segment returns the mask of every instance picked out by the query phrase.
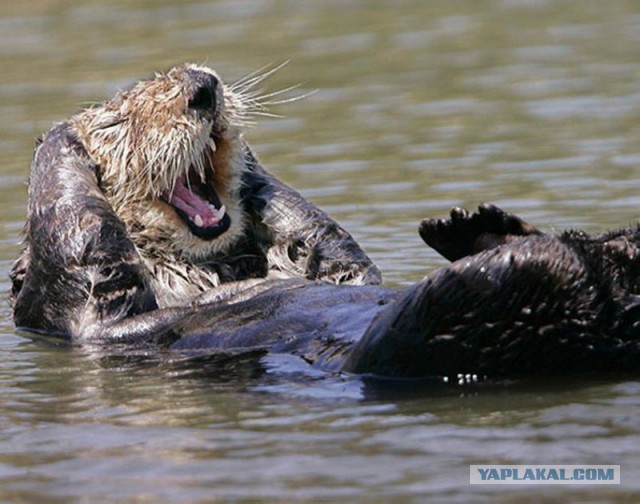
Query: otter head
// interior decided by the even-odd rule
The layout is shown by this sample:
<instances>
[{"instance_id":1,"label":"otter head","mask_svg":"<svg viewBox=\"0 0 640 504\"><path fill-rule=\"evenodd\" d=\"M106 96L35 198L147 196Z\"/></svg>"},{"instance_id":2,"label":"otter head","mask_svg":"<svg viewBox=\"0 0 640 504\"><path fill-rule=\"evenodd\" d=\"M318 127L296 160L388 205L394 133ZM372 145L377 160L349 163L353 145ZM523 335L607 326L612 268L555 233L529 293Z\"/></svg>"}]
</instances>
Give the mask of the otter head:
<instances>
[{"instance_id":1,"label":"otter head","mask_svg":"<svg viewBox=\"0 0 640 504\"><path fill-rule=\"evenodd\" d=\"M212 69L191 64L174 68L150 80L142 81L100 106L82 112L71 119L87 152L99 167L99 182L104 193L116 213L125 223L133 239L145 252L165 254L169 252L190 258L196 258L225 253L243 233L245 220L240 201L240 178L245 165L245 146L241 131L247 103L242 94L225 85Z\"/></svg>"}]
</instances>

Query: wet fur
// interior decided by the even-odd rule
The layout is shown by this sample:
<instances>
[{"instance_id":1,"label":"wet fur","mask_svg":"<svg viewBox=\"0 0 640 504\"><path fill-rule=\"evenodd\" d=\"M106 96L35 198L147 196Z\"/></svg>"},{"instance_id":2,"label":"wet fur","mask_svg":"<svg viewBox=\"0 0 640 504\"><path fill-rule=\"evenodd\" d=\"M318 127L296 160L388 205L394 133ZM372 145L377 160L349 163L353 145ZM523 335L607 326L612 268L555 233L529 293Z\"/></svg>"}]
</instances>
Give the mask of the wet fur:
<instances>
[{"instance_id":1,"label":"wet fur","mask_svg":"<svg viewBox=\"0 0 640 504\"><path fill-rule=\"evenodd\" d=\"M380 273L349 234L318 208L264 170L242 137L241 127L256 105L242 86L225 86L211 69L187 64L135 85L99 107L85 110L49 131L37 145L30 175L28 219L25 229L25 249L12 271L14 315L18 325L79 339L93 339L116 322L153 309L187 305L212 288L223 298L226 285L252 279L299 277L341 283L380 283ZM222 202L226 205L232 221L230 229L215 240L202 240L191 234L168 204L157 197L193 164L203 176L213 159L216 167L214 175ZM211 114L189 109L189 99L208 78L217 80L217 108ZM206 150L211 136L216 136L216 152Z\"/></svg>"},{"instance_id":2,"label":"wet fur","mask_svg":"<svg viewBox=\"0 0 640 504\"><path fill-rule=\"evenodd\" d=\"M12 270L14 317L18 326L84 343L166 344L177 350L241 349L291 353L322 369L405 377L470 373L488 377L576 372L637 372L640 367L640 255L638 227L593 237L576 231L552 236L489 204L471 214L456 207L448 219L422 221L420 233L425 242L454 262L403 291L381 287L379 272L350 235L318 208L264 170L242 137L242 93L222 87L224 106L209 121L191 118L191 146L205 151L211 127L229 163L223 163L228 197L236 203L236 229L216 243L196 242L156 197L187 165L170 168L171 159L155 164L151 162L174 154L159 155L148 140L151 114L131 105L139 98L145 103L167 84L161 75L94 110L84 112L48 132L36 150L31 172L25 248ZM166 74L177 82L175 101L160 113L162 125L172 113L180 115L199 80L215 74L210 70L186 65ZM148 139L134 152L120 152L114 143L125 142L133 117L144 119L136 134ZM175 143L174 130L156 138Z\"/></svg>"}]
</instances>

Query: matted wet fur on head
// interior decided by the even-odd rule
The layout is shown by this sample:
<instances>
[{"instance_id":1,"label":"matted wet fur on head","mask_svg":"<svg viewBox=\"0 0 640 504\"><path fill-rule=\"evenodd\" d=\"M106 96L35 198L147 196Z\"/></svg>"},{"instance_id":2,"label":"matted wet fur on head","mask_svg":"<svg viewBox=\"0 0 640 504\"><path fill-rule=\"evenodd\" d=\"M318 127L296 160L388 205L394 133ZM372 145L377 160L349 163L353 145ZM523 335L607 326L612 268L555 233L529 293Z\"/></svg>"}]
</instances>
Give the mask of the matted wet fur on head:
<instances>
[{"instance_id":1,"label":"matted wet fur on head","mask_svg":"<svg viewBox=\"0 0 640 504\"><path fill-rule=\"evenodd\" d=\"M240 128L256 103L224 84L212 69L187 63L153 79L141 81L132 88L119 94L101 106L84 111L71 119L88 154L99 166L100 184L109 202L128 228L135 243L143 244L145 253L162 255L169 251L176 255L194 258L223 253L242 235L245 224L245 216L240 204L241 175L244 165L245 147Z\"/></svg>"}]
</instances>

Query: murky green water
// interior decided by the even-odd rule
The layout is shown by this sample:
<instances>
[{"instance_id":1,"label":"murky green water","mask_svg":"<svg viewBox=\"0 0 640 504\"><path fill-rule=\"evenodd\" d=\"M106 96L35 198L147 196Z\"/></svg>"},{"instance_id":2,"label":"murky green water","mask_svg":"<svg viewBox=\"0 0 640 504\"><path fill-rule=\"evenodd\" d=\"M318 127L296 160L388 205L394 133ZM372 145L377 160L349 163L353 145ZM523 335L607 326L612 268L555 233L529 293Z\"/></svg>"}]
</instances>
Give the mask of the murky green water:
<instances>
[{"instance_id":1,"label":"murky green water","mask_svg":"<svg viewBox=\"0 0 640 504\"><path fill-rule=\"evenodd\" d=\"M637 221L640 207L640 6L633 2L504 0L500 1L342 0L234 0L214 2L0 1L0 107L0 289L8 291L8 273L25 214L27 173L34 138L81 107L106 98L132 81L184 61L206 62L232 81L266 64L292 61L267 84L273 90L300 83L302 92L319 89L308 99L274 109L286 118L263 120L247 135L266 166L343 222L381 267L389 284L409 284L445 262L418 240L415 226L423 216L443 216L451 205L494 201L549 230L575 226L594 231ZM0 500L26 502L206 502L219 499L470 502L635 501L640 493L639 381L555 381L437 389L425 384L375 384L345 377L314 376L277 356L263 361L183 363L161 354L114 358L32 342L14 332L6 302L0 310ZM468 484L470 463L551 464L621 464L623 485L610 487L473 487ZM285 375L273 372L275 367L290 369Z\"/></svg>"}]
</instances>

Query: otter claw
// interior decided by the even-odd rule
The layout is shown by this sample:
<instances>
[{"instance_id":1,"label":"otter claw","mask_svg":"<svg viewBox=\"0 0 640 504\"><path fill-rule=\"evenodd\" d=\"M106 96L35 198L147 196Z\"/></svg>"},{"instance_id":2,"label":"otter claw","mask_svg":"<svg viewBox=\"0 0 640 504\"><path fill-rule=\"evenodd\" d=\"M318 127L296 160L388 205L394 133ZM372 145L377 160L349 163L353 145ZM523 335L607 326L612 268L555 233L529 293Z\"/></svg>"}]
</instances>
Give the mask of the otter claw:
<instances>
[{"instance_id":1,"label":"otter claw","mask_svg":"<svg viewBox=\"0 0 640 504\"><path fill-rule=\"evenodd\" d=\"M499 215L504 213L502 210L495 205L490 203L484 203L478 206L478 213L481 215Z\"/></svg>"},{"instance_id":2,"label":"otter claw","mask_svg":"<svg viewBox=\"0 0 640 504\"><path fill-rule=\"evenodd\" d=\"M452 220L460 220L467 219L469 214L467 210L461 207L457 206L452 208L450 212L450 216Z\"/></svg>"}]
</instances>

